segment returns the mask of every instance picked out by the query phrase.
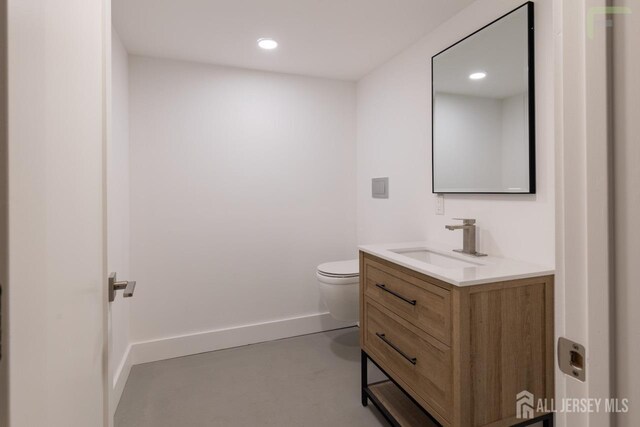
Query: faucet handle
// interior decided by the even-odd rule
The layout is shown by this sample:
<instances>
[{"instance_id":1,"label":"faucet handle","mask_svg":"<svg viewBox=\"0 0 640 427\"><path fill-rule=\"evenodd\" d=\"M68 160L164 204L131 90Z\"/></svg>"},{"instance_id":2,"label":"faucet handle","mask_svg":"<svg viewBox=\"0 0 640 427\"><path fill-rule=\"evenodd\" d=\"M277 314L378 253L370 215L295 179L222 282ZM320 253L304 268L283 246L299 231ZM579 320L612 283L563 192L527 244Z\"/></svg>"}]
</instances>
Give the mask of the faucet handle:
<instances>
[{"instance_id":1,"label":"faucet handle","mask_svg":"<svg viewBox=\"0 0 640 427\"><path fill-rule=\"evenodd\" d=\"M452 218L455 220L459 220L463 221L463 224L466 225L473 225L477 222L476 221L475 219L465 218Z\"/></svg>"}]
</instances>

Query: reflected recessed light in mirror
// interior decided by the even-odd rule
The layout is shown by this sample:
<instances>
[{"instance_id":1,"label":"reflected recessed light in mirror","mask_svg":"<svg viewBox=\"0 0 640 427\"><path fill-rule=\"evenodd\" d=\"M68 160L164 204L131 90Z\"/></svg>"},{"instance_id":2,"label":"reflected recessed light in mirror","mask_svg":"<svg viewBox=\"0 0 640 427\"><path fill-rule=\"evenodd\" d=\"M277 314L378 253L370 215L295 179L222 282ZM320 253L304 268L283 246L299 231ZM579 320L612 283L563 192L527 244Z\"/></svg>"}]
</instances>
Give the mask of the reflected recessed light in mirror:
<instances>
[{"instance_id":1,"label":"reflected recessed light in mirror","mask_svg":"<svg viewBox=\"0 0 640 427\"><path fill-rule=\"evenodd\" d=\"M276 48L277 48L278 44L276 41L270 38L259 38L257 42L259 47L266 50L272 50Z\"/></svg>"},{"instance_id":2,"label":"reflected recessed light in mirror","mask_svg":"<svg viewBox=\"0 0 640 427\"><path fill-rule=\"evenodd\" d=\"M469 79L474 80L478 80L483 79L485 78L487 74L484 72L475 72L469 75Z\"/></svg>"}]
</instances>

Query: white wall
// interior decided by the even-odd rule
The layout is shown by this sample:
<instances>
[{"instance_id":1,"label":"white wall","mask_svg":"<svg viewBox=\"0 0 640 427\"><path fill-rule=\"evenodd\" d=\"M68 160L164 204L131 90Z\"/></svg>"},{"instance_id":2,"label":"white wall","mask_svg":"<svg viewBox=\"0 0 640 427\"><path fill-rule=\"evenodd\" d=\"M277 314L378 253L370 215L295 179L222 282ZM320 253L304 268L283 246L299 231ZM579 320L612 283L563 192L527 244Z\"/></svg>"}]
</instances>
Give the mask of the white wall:
<instances>
[{"instance_id":1,"label":"white wall","mask_svg":"<svg viewBox=\"0 0 640 427\"><path fill-rule=\"evenodd\" d=\"M478 0L408 49L358 82L358 241L364 243L426 239L455 246L462 243L462 234L445 230L444 225L452 223L451 217L477 218L479 229L478 242L480 251L550 265L554 265L554 153L553 18L551 1L536 1L536 111L538 191L536 195L446 195L444 216L435 216L435 196L431 192L431 80L430 60L431 56L522 3L514 0ZM390 196L388 200L370 198L370 178L378 176L390 176Z\"/></svg>"},{"instance_id":2,"label":"white wall","mask_svg":"<svg viewBox=\"0 0 640 427\"><path fill-rule=\"evenodd\" d=\"M637 362L637 356L640 352L640 311L637 306L640 301L640 266L638 262L640 251L640 228L636 225L640 214L640 169L637 164L640 157L640 145L637 138L640 133L640 121L637 116L640 109L640 84L637 78L640 73L640 53L636 44L640 37L640 15L637 7L639 3L631 0L615 0L614 5L634 8L631 15L619 15L614 17L614 121L615 217L615 284L617 343L615 364L617 392L618 397L631 399L631 413L618 415L617 422L620 427L640 426L640 368Z\"/></svg>"},{"instance_id":3,"label":"white wall","mask_svg":"<svg viewBox=\"0 0 640 427\"><path fill-rule=\"evenodd\" d=\"M129 248L130 233L129 218L129 122L128 55L116 31L112 28L112 62L111 85L112 89L111 134L107 148L107 226L108 268L109 272L116 272L119 280L131 280L129 264L130 257ZM127 354L129 346L129 299L122 298L122 293L118 292L116 299L110 306L110 320L111 346L109 358L112 386L114 390L112 397L112 410L115 410L130 368L127 361Z\"/></svg>"},{"instance_id":4,"label":"white wall","mask_svg":"<svg viewBox=\"0 0 640 427\"><path fill-rule=\"evenodd\" d=\"M131 276L139 282L131 312L132 340L138 342L309 315L327 313L320 300L314 270L320 262L356 258L355 83L130 56Z\"/></svg>"}]
</instances>

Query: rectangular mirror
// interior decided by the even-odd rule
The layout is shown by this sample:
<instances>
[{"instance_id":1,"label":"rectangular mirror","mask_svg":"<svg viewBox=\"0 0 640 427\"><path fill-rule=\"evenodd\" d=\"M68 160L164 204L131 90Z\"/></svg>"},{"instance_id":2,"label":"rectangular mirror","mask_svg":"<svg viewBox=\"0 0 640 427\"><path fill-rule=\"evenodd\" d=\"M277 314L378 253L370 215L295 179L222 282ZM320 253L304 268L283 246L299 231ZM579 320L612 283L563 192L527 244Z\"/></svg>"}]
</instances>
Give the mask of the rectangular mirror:
<instances>
[{"instance_id":1,"label":"rectangular mirror","mask_svg":"<svg viewBox=\"0 0 640 427\"><path fill-rule=\"evenodd\" d=\"M533 3L528 2L443 51L432 57L432 149L433 193L535 193L535 159Z\"/></svg>"}]
</instances>

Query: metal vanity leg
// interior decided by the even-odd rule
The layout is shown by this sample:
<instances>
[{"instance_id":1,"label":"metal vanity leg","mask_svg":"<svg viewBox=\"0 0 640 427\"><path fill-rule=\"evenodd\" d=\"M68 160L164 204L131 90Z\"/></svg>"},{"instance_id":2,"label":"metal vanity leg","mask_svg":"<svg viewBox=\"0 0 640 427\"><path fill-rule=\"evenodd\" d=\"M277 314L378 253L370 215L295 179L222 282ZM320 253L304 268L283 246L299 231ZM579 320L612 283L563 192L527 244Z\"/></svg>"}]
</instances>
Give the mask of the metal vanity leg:
<instances>
[{"instance_id":1,"label":"metal vanity leg","mask_svg":"<svg viewBox=\"0 0 640 427\"><path fill-rule=\"evenodd\" d=\"M368 360L367 354L361 349L361 400L362 406L368 406L368 400L367 395L365 390L368 385L368 373L367 369L368 365L367 358Z\"/></svg>"}]
</instances>

